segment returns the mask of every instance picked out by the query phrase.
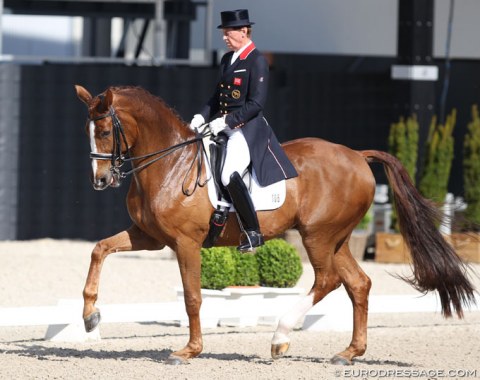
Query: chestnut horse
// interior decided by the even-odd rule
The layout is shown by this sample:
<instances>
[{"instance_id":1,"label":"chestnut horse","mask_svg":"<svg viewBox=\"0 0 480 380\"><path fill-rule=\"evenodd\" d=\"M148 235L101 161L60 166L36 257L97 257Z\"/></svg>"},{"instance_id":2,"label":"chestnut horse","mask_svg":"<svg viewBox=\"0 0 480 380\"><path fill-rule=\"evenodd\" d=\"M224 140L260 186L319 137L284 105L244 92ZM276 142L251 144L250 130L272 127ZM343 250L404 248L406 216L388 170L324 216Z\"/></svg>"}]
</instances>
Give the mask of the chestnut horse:
<instances>
[{"instance_id":1,"label":"chestnut horse","mask_svg":"<svg viewBox=\"0 0 480 380\"><path fill-rule=\"evenodd\" d=\"M407 280L416 288L424 292L438 291L444 316L449 317L454 312L462 318L463 306L474 301L474 289L465 274L464 264L438 231L437 226L441 215L433 204L419 195L401 163L388 153L373 150L357 151L316 138L304 138L284 143L283 148L300 175L286 181L287 193L285 202L278 210L257 212L261 230L268 240L293 227L299 231L314 270L315 280L310 292L280 320L271 343L272 358L280 358L289 348L289 334L300 319L330 292L343 284L353 304L353 333L350 345L331 359L334 364L350 364L353 358L364 354L367 344L368 295L372 283L352 256L348 244L350 235L373 201L375 182L369 163L375 161L383 164L393 191L402 234L413 256L413 278ZM213 210L207 194L207 188L201 186L205 180L205 170L198 144L200 138L160 99L138 87L112 87L94 98L84 87L76 86L77 97L88 107L87 133L91 143L92 181L95 190L118 186L125 174L133 174L126 202L133 223L130 228L97 243L92 253L90 266L83 294L84 300L83 316L87 332L93 330L100 322L100 312L95 306L103 261L110 253L132 250L157 250L167 246L176 252L184 289L186 310L189 320L190 337L186 346L170 355L168 363L179 364L199 355L203 347L199 313L201 304L200 279L201 264L200 249L209 229L209 220ZM238 245L240 230L236 218L230 218L217 245ZM121 171L120 165L131 156L133 169L127 173Z\"/></svg>"}]
</instances>

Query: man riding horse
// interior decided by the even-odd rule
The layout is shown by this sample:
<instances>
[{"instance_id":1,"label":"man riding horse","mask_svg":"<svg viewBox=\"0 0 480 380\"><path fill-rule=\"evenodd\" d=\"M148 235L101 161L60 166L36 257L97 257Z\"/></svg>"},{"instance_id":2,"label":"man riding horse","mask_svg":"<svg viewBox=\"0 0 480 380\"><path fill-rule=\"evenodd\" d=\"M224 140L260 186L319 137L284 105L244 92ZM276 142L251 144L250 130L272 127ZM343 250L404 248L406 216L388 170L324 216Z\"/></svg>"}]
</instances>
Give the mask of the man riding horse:
<instances>
[{"instance_id":1,"label":"man riding horse","mask_svg":"<svg viewBox=\"0 0 480 380\"><path fill-rule=\"evenodd\" d=\"M221 12L221 24L217 27L223 31L223 40L231 51L223 55L220 66L220 78L213 95L201 111L193 117L189 127L193 130L199 129L208 121L213 135L221 134L228 137L225 160L221 176L221 181L228 191L239 216L245 235L237 249L241 251L250 251L264 243L254 206L247 188L242 180L241 175L251 163L258 182L263 187L281 180L296 177L297 173L281 147L273 131L264 117L263 112L267 97L269 69L266 59L256 48L251 38L251 27L254 23L249 21L248 9Z\"/></svg>"}]
</instances>

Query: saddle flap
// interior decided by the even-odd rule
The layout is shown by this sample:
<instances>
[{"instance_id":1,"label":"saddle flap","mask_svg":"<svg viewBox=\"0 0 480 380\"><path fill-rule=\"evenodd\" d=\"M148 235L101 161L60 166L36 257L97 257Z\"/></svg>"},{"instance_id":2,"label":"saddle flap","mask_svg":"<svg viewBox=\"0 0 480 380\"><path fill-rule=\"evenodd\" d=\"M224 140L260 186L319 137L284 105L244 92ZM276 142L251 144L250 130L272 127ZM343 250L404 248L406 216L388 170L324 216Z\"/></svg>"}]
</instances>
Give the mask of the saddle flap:
<instances>
[{"instance_id":1,"label":"saddle flap","mask_svg":"<svg viewBox=\"0 0 480 380\"><path fill-rule=\"evenodd\" d=\"M286 197L286 181L284 180L275 183L265 187L260 186L256 177L255 171L252 168L252 172L247 175L242 176L251 195L254 206L257 211L272 210L276 209L282 206ZM227 198L218 191L219 183L223 189L223 184L221 184L221 174L217 175L218 180L209 180L207 185L209 197L212 205L215 209L219 206L224 206L231 203L227 193ZM216 143L209 138L205 138L203 141L205 148L205 152L210 156L206 162L211 162L211 165L206 165L207 174L207 178L213 177L215 174L211 172L218 170L216 168L216 164L211 161L212 152L210 147ZM230 211L234 211L233 205L231 206ZM218 161L218 152L216 152L217 156L216 158ZM219 166L220 172L221 173L221 166Z\"/></svg>"}]
</instances>

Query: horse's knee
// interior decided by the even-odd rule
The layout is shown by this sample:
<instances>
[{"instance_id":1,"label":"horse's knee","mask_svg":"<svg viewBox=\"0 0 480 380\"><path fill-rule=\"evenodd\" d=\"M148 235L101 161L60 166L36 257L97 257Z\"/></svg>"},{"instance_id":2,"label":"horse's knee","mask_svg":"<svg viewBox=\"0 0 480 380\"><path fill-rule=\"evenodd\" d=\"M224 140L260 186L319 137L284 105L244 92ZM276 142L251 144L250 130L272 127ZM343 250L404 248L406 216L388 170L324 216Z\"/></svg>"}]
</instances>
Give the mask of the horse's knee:
<instances>
[{"instance_id":1,"label":"horse's knee","mask_svg":"<svg viewBox=\"0 0 480 380\"><path fill-rule=\"evenodd\" d=\"M372 282L370 278L366 275L363 275L361 281L359 281L357 287L358 287L358 291L368 294L371 288L372 284Z\"/></svg>"},{"instance_id":2,"label":"horse's knee","mask_svg":"<svg viewBox=\"0 0 480 380\"><path fill-rule=\"evenodd\" d=\"M366 275L364 275L353 284L349 284L347 288L348 292L351 293L354 298L358 298L359 297L364 298L368 297L372 284L371 279Z\"/></svg>"},{"instance_id":3,"label":"horse's knee","mask_svg":"<svg viewBox=\"0 0 480 380\"><path fill-rule=\"evenodd\" d=\"M100 241L98 242L97 242L92 252L91 257L92 261L98 261L103 259L107 252L107 245L103 242L105 241Z\"/></svg>"},{"instance_id":4,"label":"horse's knee","mask_svg":"<svg viewBox=\"0 0 480 380\"><path fill-rule=\"evenodd\" d=\"M185 294L184 299L186 310L187 310L187 314L198 314L202 301L201 297L196 295L189 295Z\"/></svg>"}]
</instances>

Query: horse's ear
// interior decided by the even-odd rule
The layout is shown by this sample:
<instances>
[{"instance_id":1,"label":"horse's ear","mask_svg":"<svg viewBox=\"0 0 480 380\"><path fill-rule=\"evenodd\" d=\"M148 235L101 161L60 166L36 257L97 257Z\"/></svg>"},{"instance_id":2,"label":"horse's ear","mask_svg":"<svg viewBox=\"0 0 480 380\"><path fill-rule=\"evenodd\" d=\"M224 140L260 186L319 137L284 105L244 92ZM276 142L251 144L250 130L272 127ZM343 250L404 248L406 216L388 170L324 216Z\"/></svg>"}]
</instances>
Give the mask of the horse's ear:
<instances>
[{"instance_id":1,"label":"horse's ear","mask_svg":"<svg viewBox=\"0 0 480 380\"><path fill-rule=\"evenodd\" d=\"M104 113L107 112L112 104L113 100L113 95L112 90L108 89L103 93L99 95L98 96L98 103L96 103L95 110L100 113Z\"/></svg>"},{"instance_id":2,"label":"horse's ear","mask_svg":"<svg viewBox=\"0 0 480 380\"><path fill-rule=\"evenodd\" d=\"M78 98L87 105L88 105L92 98L92 96L89 92L88 90L87 90L83 87L79 85L75 85L75 87L77 95Z\"/></svg>"},{"instance_id":3,"label":"horse's ear","mask_svg":"<svg viewBox=\"0 0 480 380\"><path fill-rule=\"evenodd\" d=\"M106 90L105 95L104 103L107 109L112 105L113 101L113 94L110 88Z\"/></svg>"}]
</instances>

